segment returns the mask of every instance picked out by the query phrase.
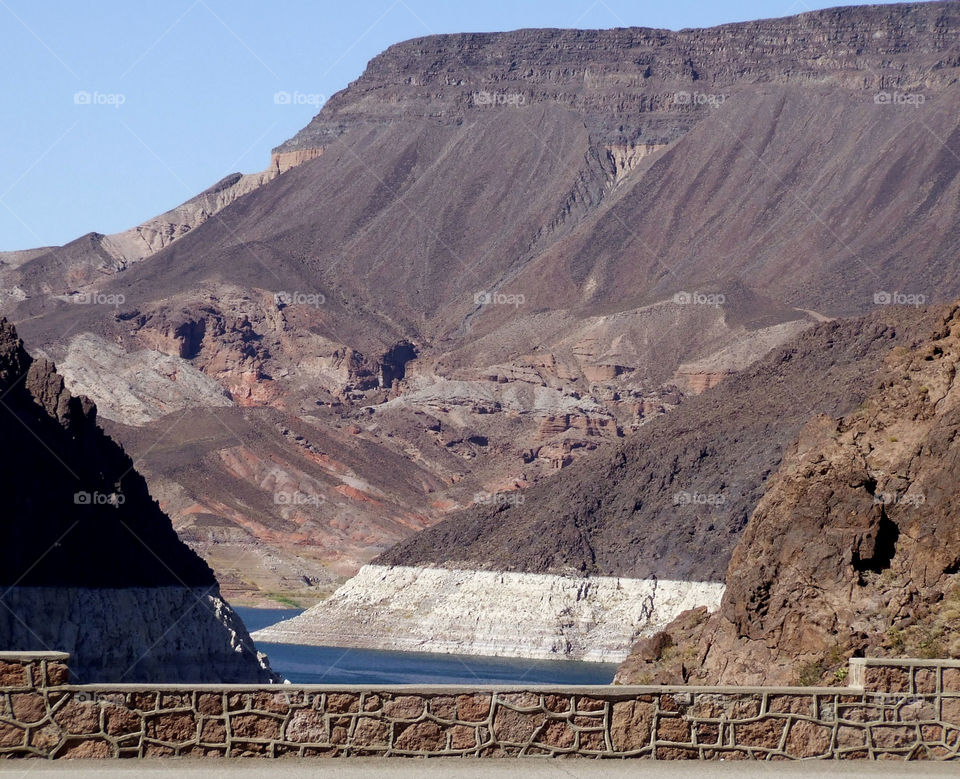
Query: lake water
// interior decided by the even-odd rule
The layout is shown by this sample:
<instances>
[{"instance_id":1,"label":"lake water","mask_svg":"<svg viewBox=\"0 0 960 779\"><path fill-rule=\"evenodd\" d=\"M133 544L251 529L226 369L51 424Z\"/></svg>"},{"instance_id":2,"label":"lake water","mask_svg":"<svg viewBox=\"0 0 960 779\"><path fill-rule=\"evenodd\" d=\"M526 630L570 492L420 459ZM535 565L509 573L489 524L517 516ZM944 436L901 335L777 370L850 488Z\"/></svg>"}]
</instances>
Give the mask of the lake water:
<instances>
[{"instance_id":1,"label":"lake water","mask_svg":"<svg viewBox=\"0 0 960 779\"><path fill-rule=\"evenodd\" d=\"M293 645L259 642L256 647L269 655L272 668L293 683L350 684L586 684L605 685L611 682L617 668L616 664L505 658L470 655L439 654ZM301 611L288 609L262 609L235 607L250 632L298 615Z\"/></svg>"}]
</instances>

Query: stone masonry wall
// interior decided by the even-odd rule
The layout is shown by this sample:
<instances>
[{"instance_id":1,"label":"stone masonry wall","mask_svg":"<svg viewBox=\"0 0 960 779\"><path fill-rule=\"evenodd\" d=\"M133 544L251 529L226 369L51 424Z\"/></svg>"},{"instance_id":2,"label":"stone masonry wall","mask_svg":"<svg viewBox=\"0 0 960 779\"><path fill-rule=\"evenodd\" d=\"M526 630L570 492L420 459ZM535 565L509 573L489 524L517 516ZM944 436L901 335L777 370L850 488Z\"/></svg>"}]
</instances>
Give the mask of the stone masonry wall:
<instances>
[{"instance_id":1,"label":"stone masonry wall","mask_svg":"<svg viewBox=\"0 0 960 779\"><path fill-rule=\"evenodd\" d=\"M960 661L851 660L848 688L622 687L339 687L323 685L69 685L68 656L61 653L0 653L0 757L289 756L395 755L400 756L555 756L731 759L857 758L956 759L960 753Z\"/></svg>"}]
</instances>

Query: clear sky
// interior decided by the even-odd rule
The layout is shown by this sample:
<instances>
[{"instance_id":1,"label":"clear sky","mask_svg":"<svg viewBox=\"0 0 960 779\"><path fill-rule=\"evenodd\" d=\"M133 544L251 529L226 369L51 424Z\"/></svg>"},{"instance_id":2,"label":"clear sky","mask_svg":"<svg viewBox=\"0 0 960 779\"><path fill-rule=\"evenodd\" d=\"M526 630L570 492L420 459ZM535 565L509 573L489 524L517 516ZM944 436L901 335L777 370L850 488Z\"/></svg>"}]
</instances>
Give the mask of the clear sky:
<instances>
[{"instance_id":1,"label":"clear sky","mask_svg":"<svg viewBox=\"0 0 960 779\"><path fill-rule=\"evenodd\" d=\"M3 53L0 99L0 250L61 244L90 231L108 233L123 230L180 203L233 171L252 172L266 167L271 149L303 127L319 109L309 102L276 104L275 92L330 96L361 74L367 61L392 43L434 33L507 30L528 27L600 28L642 26L677 29L792 14L845 3L814 0L411 0L273 0L264 3L251 0L0 0L0 49ZM89 104L74 102L78 91L93 95Z\"/></svg>"}]
</instances>

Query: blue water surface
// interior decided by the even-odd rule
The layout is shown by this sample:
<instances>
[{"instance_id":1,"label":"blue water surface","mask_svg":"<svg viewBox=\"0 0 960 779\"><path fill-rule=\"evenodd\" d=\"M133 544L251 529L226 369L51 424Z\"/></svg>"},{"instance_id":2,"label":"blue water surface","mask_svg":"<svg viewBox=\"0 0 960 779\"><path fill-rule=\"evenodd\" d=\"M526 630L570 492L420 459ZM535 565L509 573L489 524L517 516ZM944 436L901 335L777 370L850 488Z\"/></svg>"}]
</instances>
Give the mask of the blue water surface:
<instances>
[{"instance_id":1,"label":"blue water surface","mask_svg":"<svg viewBox=\"0 0 960 779\"><path fill-rule=\"evenodd\" d=\"M268 654L273 669L294 683L354 684L610 684L617 668L616 664L526 659L343 648L257 642L258 649ZM235 607L250 632L298 615L302 611L290 609L262 609Z\"/></svg>"}]
</instances>

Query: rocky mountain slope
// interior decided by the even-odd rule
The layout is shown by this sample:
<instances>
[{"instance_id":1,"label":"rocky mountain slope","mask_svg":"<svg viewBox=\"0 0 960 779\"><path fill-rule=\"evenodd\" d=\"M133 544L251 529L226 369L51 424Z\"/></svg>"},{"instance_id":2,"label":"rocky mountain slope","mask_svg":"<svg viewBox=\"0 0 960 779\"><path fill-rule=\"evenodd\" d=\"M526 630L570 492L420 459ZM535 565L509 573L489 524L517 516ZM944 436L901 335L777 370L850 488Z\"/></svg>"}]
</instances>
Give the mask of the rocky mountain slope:
<instances>
[{"instance_id":1,"label":"rocky mountain slope","mask_svg":"<svg viewBox=\"0 0 960 779\"><path fill-rule=\"evenodd\" d=\"M82 681L266 681L274 678L264 657L257 654L241 620L221 598L216 578L207 564L180 541L125 452L96 426L96 408L88 399L71 395L49 361L32 359L8 321L0 320L0 461L0 482L5 503L0 528L0 645L5 650L45 649L71 652L71 669Z\"/></svg>"},{"instance_id":2,"label":"rocky mountain slope","mask_svg":"<svg viewBox=\"0 0 960 779\"><path fill-rule=\"evenodd\" d=\"M936 309L888 308L859 319L818 324L748 368L637 431L615 449L584 458L559 475L524 491L522 503L501 502L458 514L394 546L375 560L382 565L438 565L457 568L708 581L722 581L733 549L787 449L812 414L841 415L853 410L867 395L892 347L913 348L942 314Z\"/></svg>"},{"instance_id":3,"label":"rocky mountain slope","mask_svg":"<svg viewBox=\"0 0 960 779\"><path fill-rule=\"evenodd\" d=\"M842 681L842 664L848 656L960 657L960 567L957 475L960 433L960 386L956 380L960 357L960 309L954 308L941 318L930 337L914 349L899 347L891 350L874 390L856 410L839 418L818 415L805 426L755 510L727 568L726 589L719 611L709 616L703 610L685 613L656 637L640 643L617 675L620 682L683 680L698 683L774 684Z\"/></svg>"},{"instance_id":4,"label":"rocky mountain slope","mask_svg":"<svg viewBox=\"0 0 960 779\"><path fill-rule=\"evenodd\" d=\"M528 30L490 34L433 36L397 44L378 56L297 135L277 148L266 173L228 180L125 238L89 236L50 251L2 257L3 306L30 344L58 362L68 383L94 398L114 434L134 453L180 532L216 566L230 592L252 598L278 591L316 597L393 544L469 505L517 502L516 493L600 450L616 450L622 439L827 317L864 313L886 300L937 300L960 295L953 245L958 226L960 5L945 2L842 9L704 30ZM739 503L729 534L709 542L701 578L718 575L748 513ZM776 464L767 450L741 465L762 471ZM570 555L575 570L589 554L573 544ZM693 456L663 443L666 460Z\"/></svg>"}]
</instances>

